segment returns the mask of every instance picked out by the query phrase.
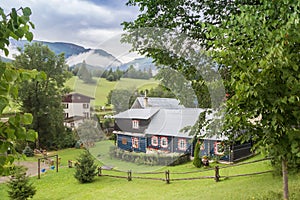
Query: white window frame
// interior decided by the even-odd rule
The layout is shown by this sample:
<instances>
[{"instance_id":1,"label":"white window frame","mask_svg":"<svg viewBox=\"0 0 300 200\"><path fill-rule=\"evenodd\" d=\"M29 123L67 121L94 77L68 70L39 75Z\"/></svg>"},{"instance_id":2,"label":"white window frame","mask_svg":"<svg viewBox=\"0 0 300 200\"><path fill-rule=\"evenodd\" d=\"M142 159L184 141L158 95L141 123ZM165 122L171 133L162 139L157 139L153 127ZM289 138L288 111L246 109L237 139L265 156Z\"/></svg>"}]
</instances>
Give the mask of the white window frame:
<instances>
[{"instance_id":1,"label":"white window frame","mask_svg":"<svg viewBox=\"0 0 300 200\"><path fill-rule=\"evenodd\" d=\"M68 109L69 108L69 104L67 103L63 103L63 109Z\"/></svg>"},{"instance_id":2,"label":"white window frame","mask_svg":"<svg viewBox=\"0 0 300 200\"><path fill-rule=\"evenodd\" d=\"M84 117L86 118L90 118L89 112L83 112Z\"/></svg>"},{"instance_id":3,"label":"white window frame","mask_svg":"<svg viewBox=\"0 0 300 200\"><path fill-rule=\"evenodd\" d=\"M178 140L178 149L184 151L187 149L187 143L186 139L181 138L179 139Z\"/></svg>"},{"instance_id":4,"label":"white window frame","mask_svg":"<svg viewBox=\"0 0 300 200\"><path fill-rule=\"evenodd\" d=\"M222 142L215 142L214 145L214 151L215 155L224 155L225 149L224 143ZM219 150L219 145L222 145L223 146L223 150L221 153Z\"/></svg>"},{"instance_id":5,"label":"white window frame","mask_svg":"<svg viewBox=\"0 0 300 200\"><path fill-rule=\"evenodd\" d=\"M164 148L168 148L168 138L166 137L161 137L160 140L161 138L160 143L161 147ZM164 144L165 141L166 144Z\"/></svg>"},{"instance_id":6,"label":"white window frame","mask_svg":"<svg viewBox=\"0 0 300 200\"><path fill-rule=\"evenodd\" d=\"M132 128L135 129L139 129L139 120L132 120Z\"/></svg>"},{"instance_id":7,"label":"white window frame","mask_svg":"<svg viewBox=\"0 0 300 200\"><path fill-rule=\"evenodd\" d=\"M158 146L158 137L156 136L152 136L151 139L151 145L154 146Z\"/></svg>"},{"instance_id":8,"label":"white window frame","mask_svg":"<svg viewBox=\"0 0 300 200\"><path fill-rule=\"evenodd\" d=\"M139 138L135 137L133 137L132 140L132 147L135 148L139 148Z\"/></svg>"},{"instance_id":9,"label":"white window frame","mask_svg":"<svg viewBox=\"0 0 300 200\"><path fill-rule=\"evenodd\" d=\"M83 109L88 109L89 108L89 104L87 103L83 103Z\"/></svg>"}]
</instances>

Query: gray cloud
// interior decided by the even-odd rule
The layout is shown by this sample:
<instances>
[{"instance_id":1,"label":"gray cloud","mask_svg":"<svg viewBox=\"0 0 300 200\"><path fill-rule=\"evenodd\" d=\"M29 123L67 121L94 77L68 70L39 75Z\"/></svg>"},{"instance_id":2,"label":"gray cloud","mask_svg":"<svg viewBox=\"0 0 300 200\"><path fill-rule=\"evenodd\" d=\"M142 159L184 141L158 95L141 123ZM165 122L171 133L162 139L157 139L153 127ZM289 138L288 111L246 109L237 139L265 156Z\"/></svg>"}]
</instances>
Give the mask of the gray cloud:
<instances>
[{"instance_id":1,"label":"gray cloud","mask_svg":"<svg viewBox=\"0 0 300 200\"><path fill-rule=\"evenodd\" d=\"M120 24L124 21L132 20L138 13L137 9L128 7L125 6L126 1L118 0L103 0L99 1L87 0L49 0L45 1L37 0L11 0L2 2L1 7L7 11L11 8L26 7L26 6L30 7L33 13L32 16L32 21L36 27L34 31L34 40L59 41L70 42L92 48L97 47L97 44L101 43L115 35L119 35L122 31L122 27Z\"/></svg>"}]
</instances>

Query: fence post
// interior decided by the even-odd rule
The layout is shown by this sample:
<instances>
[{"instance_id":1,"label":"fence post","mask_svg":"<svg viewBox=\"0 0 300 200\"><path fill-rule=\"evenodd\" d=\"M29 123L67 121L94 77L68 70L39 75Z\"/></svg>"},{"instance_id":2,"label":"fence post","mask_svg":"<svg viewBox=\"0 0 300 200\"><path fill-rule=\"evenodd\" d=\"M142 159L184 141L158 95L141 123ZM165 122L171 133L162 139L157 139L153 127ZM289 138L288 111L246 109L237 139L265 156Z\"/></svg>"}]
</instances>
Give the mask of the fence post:
<instances>
[{"instance_id":1,"label":"fence post","mask_svg":"<svg viewBox=\"0 0 300 200\"><path fill-rule=\"evenodd\" d=\"M132 173L130 169L128 172L128 181L132 181Z\"/></svg>"},{"instance_id":2,"label":"fence post","mask_svg":"<svg viewBox=\"0 0 300 200\"><path fill-rule=\"evenodd\" d=\"M170 173L168 169L166 172L165 170L165 176L166 178L165 179L167 184L170 184Z\"/></svg>"},{"instance_id":3,"label":"fence post","mask_svg":"<svg viewBox=\"0 0 300 200\"><path fill-rule=\"evenodd\" d=\"M40 159L38 159L38 179L40 179L40 169L41 171L40 166Z\"/></svg>"},{"instance_id":4,"label":"fence post","mask_svg":"<svg viewBox=\"0 0 300 200\"><path fill-rule=\"evenodd\" d=\"M98 176L102 176L102 168L100 167L98 167Z\"/></svg>"},{"instance_id":5,"label":"fence post","mask_svg":"<svg viewBox=\"0 0 300 200\"><path fill-rule=\"evenodd\" d=\"M219 166L215 166L215 181L218 182L219 182L220 177L219 170Z\"/></svg>"}]
</instances>

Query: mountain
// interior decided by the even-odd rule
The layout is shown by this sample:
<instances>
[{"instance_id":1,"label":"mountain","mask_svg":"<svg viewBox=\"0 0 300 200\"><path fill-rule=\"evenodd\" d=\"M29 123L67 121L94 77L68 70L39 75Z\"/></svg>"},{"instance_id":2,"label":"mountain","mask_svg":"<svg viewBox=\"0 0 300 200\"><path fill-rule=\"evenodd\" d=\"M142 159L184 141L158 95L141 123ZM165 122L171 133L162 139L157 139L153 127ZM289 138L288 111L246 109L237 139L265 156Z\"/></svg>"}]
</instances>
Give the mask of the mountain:
<instances>
[{"instance_id":1,"label":"mountain","mask_svg":"<svg viewBox=\"0 0 300 200\"><path fill-rule=\"evenodd\" d=\"M63 42L51 42L39 41L35 40L32 42L38 42L48 46L51 50L57 54L64 53L65 55L66 61L70 68L74 68L76 66L80 66L84 60L89 70L100 69L107 69L112 68L114 71L118 66L120 70L125 71L132 65L137 69L144 70L148 70L150 67L155 75L157 69L151 58L147 58L143 57L141 58L137 58L127 63L123 63L111 54L106 51L102 49L96 49L86 48L75 44ZM8 57L4 56L4 52L0 52L1 59L6 62L12 60L14 56L19 54L19 49L23 49L26 44L29 44L29 42L25 40L21 40L17 41L12 39L10 41L9 51L10 53Z\"/></svg>"},{"instance_id":2,"label":"mountain","mask_svg":"<svg viewBox=\"0 0 300 200\"><path fill-rule=\"evenodd\" d=\"M60 42L51 42L39 41L35 40L32 42L38 42L48 46L51 50L57 54L64 53L66 60L67 64L71 67L77 64L82 63L84 59L88 65L95 66L95 68L99 67L104 68L108 67L113 66L113 67L120 66L122 63L112 55L102 49L95 49L85 48L81 46L70 43ZM10 41L9 50L10 54L7 58L4 54L4 52L0 52L0 56L6 59L13 59L14 55L19 55L19 49L23 49L26 44L29 44L29 42L25 40L18 41L11 39Z\"/></svg>"}]
</instances>

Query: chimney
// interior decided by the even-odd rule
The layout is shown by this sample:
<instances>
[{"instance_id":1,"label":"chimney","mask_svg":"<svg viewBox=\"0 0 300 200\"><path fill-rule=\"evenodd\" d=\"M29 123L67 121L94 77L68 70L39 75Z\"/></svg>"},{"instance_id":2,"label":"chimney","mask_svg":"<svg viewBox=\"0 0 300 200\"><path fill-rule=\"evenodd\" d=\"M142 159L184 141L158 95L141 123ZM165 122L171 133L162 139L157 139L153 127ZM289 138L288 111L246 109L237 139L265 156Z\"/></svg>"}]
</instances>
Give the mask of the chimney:
<instances>
[{"instance_id":1,"label":"chimney","mask_svg":"<svg viewBox=\"0 0 300 200\"><path fill-rule=\"evenodd\" d=\"M148 101L147 92L145 90L144 103L144 108L147 108L148 106Z\"/></svg>"}]
</instances>

